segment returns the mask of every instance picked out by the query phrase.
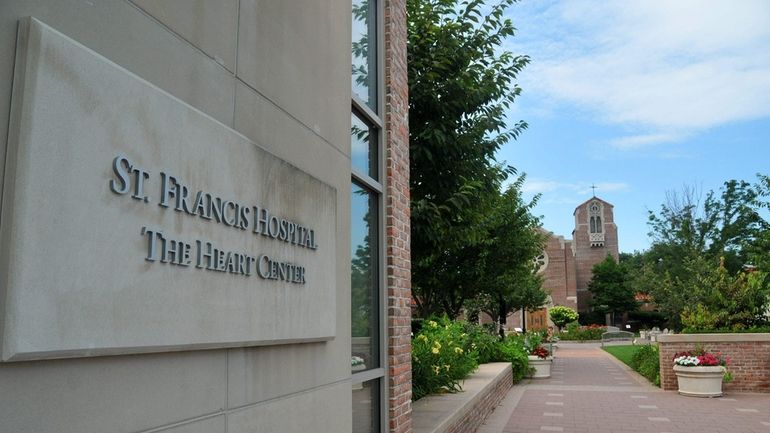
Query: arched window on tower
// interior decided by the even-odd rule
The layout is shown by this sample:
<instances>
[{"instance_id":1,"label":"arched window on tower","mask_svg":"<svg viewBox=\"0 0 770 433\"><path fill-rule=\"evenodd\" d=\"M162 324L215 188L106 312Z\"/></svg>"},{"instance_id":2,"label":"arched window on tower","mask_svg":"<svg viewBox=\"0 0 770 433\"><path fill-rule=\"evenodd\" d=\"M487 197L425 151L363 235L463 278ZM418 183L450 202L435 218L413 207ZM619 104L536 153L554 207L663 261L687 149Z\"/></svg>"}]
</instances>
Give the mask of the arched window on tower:
<instances>
[{"instance_id":1,"label":"arched window on tower","mask_svg":"<svg viewBox=\"0 0 770 433\"><path fill-rule=\"evenodd\" d=\"M590 233L602 233L602 228L601 217L599 216L591 216L590 219Z\"/></svg>"},{"instance_id":2,"label":"arched window on tower","mask_svg":"<svg viewBox=\"0 0 770 433\"><path fill-rule=\"evenodd\" d=\"M604 238L601 215L602 211L602 206L597 202L592 202L589 206L589 239L592 247L599 247L604 245Z\"/></svg>"}]
</instances>

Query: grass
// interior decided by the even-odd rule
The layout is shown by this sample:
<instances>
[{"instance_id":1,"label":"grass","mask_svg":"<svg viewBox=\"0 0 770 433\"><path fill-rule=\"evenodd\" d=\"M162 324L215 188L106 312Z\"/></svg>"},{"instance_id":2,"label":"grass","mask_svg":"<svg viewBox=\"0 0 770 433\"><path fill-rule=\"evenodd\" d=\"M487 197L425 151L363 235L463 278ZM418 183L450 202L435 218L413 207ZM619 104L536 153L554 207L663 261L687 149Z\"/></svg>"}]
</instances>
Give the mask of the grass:
<instances>
[{"instance_id":1,"label":"grass","mask_svg":"<svg viewBox=\"0 0 770 433\"><path fill-rule=\"evenodd\" d=\"M630 367L632 367L632 359L634 354L639 350L640 346L628 345L620 345L616 346L607 346L603 348L604 350L612 355Z\"/></svg>"},{"instance_id":2,"label":"grass","mask_svg":"<svg viewBox=\"0 0 770 433\"><path fill-rule=\"evenodd\" d=\"M660 386L660 377L659 354L657 346L645 345L636 346L632 345L624 345L620 346L612 346L604 347L604 350L614 356L649 380L653 385Z\"/></svg>"}]
</instances>

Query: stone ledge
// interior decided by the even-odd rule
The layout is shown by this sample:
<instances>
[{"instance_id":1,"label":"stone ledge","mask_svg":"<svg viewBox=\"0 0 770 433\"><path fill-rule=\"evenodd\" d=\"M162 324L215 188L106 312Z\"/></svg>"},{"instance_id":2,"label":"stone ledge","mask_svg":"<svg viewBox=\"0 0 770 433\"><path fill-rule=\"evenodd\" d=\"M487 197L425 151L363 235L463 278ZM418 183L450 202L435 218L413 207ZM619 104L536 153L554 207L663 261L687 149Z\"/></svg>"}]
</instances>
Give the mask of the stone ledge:
<instances>
[{"instance_id":1,"label":"stone ledge","mask_svg":"<svg viewBox=\"0 0 770 433\"><path fill-rule=\"evenodd\" d=\"M508 387L512 386L511 371L511 364L506 362L481 364L478 370L462 383L463 391L458 393L427 396L412 404L412 417L413 433L443 433L452 431L453 427L461 421L465 415L475 411L477 407L483 404L486 397L492 393L502 380L509 381Z\"/></svg>"},{"instance_id":2,"label":"stone ledge","mask_svg":"<svg viewBox=\"0 0 770 433\"><path fill-rule=\"evenodd\" d=\"M735 333L731 334L723 333L716 334L662 334L657 336L657 341L664 343L688 343L721 342L727 343L740 342L770 342L770 333Z\"/></svg>"}]
</instances>

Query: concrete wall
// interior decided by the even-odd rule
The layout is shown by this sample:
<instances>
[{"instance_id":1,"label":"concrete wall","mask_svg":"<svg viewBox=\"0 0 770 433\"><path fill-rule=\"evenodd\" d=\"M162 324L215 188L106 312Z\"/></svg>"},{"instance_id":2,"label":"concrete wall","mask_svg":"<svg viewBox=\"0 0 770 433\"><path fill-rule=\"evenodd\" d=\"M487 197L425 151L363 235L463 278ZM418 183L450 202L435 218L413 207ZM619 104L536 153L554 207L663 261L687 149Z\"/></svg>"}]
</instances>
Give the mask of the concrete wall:
<instances>
[{"instance_id":1,"label":"concrete wall","mask_svg":"<svg viewBox=\"0 0 770 433\"><path fill-rule=\"evenodd\" d=\"M337 189L337 301L336 338L329 342L262 347L8 363L0 364L0 430L11 432L133 432L168 431L176 433L209 432L345 432L351 429L349 265L350 103L350 2L342 1L321 2L306 0L287 2L251 0L193 1L171 0L149 1L4 0L0 5L0 154L5 156L17 25L19 18L32 16L239 132L268 151Z\"/></svg>"},{"instance_id":2,"label":"concrete wall","mask_svg":"<svg viewBox=\"0 0 770 433\"><path fill-rule=\"evenodd\" d=\"M659 348L661 383L661 388L665 390L678 390L678 384L672 361L675 354L679 352L688 351L701 347L708 352L719 352L730 358L729 370L733 375L734 381L722 384L725 391L755 392L770 393L770 334L678 334L676 335L661 335L657 337Z\"/></svg>"}]
</instances>

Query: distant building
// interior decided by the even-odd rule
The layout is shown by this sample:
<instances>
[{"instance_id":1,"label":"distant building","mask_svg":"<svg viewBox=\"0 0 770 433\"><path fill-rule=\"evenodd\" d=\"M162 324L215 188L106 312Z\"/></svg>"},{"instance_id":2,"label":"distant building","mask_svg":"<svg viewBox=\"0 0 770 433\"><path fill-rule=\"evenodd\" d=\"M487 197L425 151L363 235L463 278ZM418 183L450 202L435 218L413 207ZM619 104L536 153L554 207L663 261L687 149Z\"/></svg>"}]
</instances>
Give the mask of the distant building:
<instances>
[{"instance_id":1,"label":"distant building","mask_svg":"<svg viewBox=\"0 0 770 433\"><path fill-rule=\"evenodd\" d=\"M575 228L570 239L549 232L545 250L536 260L540 265L539 273L544 277L543 288L550 293L550 306L561 305L576 309L582 313L589 311L591 294L588 290L588 285L592 278L592 267L610 255L619 261L617 226L614 221L613 205L597 197L593 197L578 206L574 209ZM527 314L527 329L534 329L548 327L547 309ZM510 327L522 327L522 312L516 312L508 323Z\"/></svg>"}]
</instances>

